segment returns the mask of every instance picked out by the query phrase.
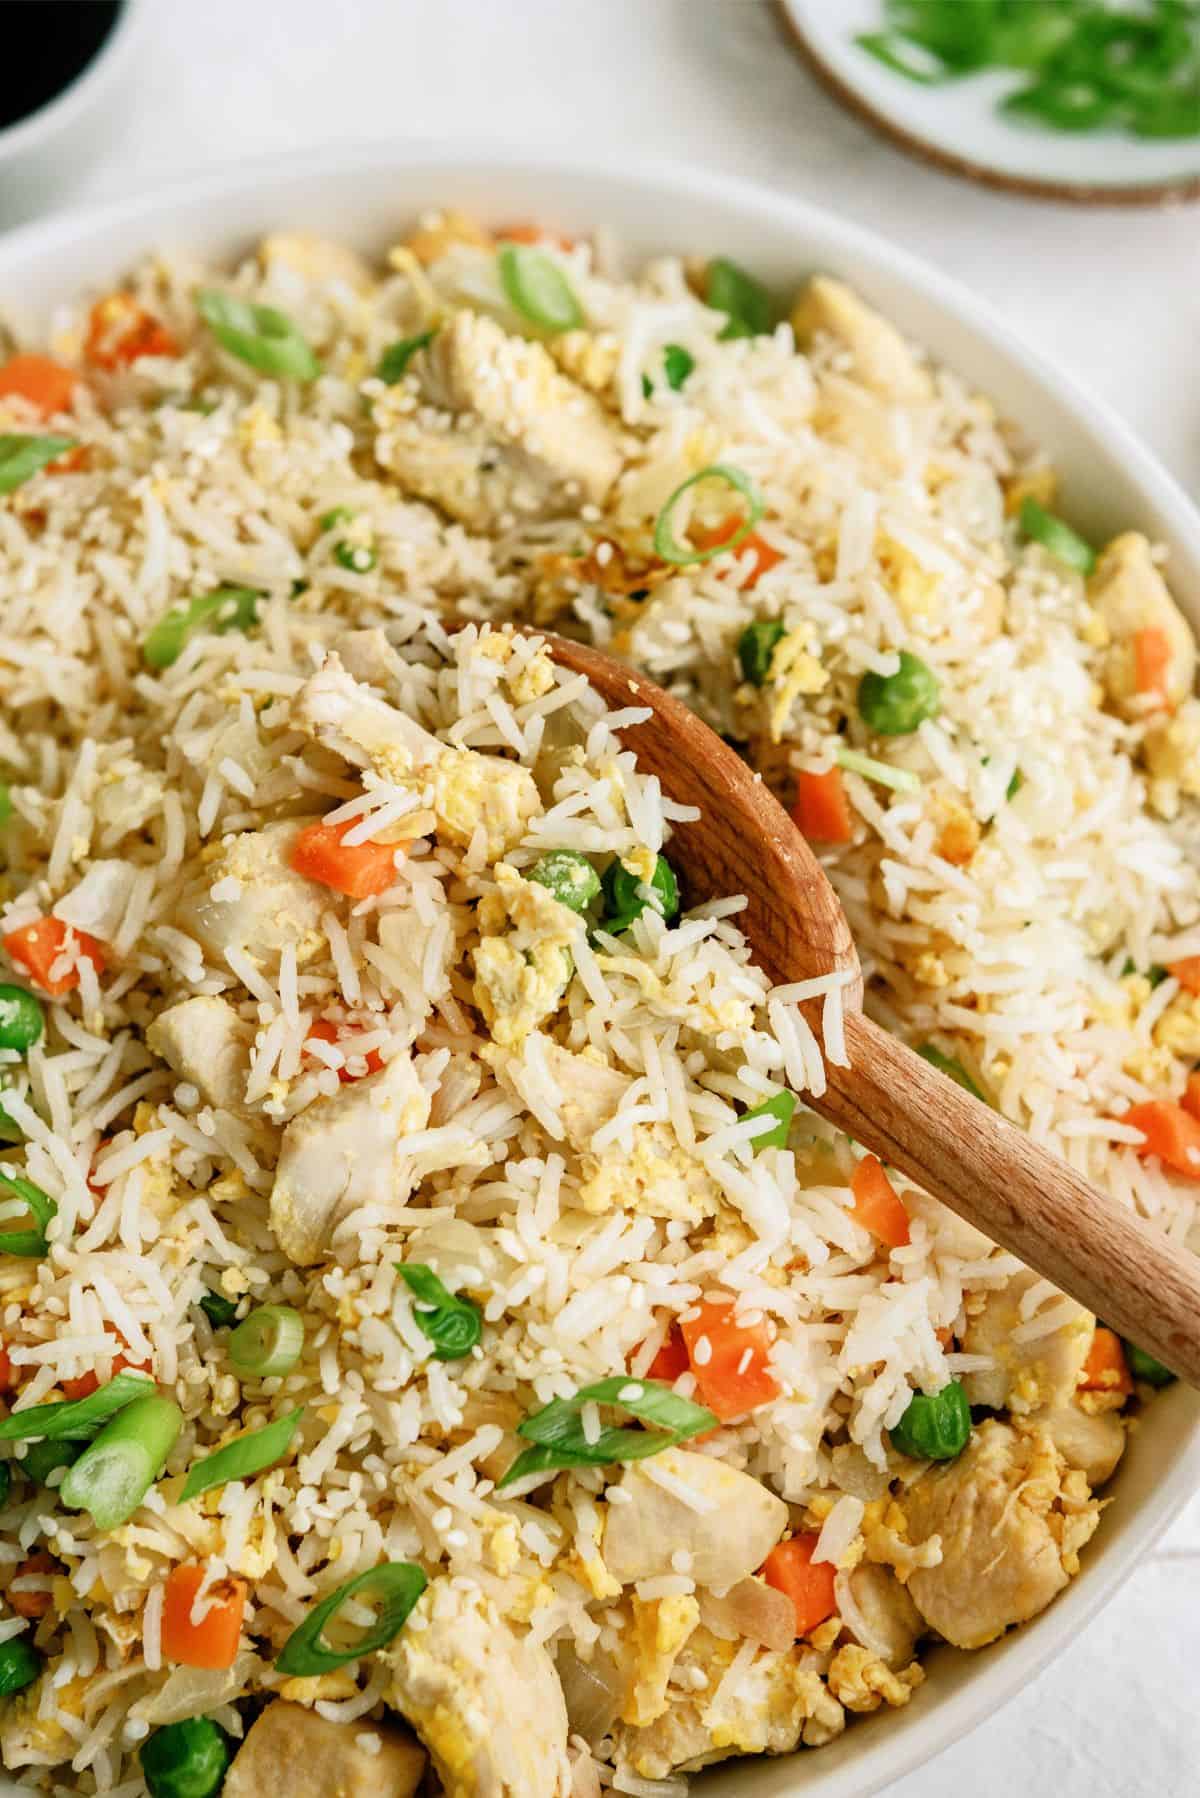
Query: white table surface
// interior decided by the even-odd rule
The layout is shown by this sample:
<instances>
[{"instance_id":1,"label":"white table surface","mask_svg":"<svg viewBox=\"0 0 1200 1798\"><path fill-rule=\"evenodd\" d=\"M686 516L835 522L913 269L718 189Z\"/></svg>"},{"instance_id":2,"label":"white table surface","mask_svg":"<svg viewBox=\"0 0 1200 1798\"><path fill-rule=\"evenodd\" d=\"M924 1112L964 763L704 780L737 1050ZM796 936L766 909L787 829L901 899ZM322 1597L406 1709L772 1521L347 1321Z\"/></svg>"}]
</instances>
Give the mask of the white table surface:
<instances>
[{"instance_id":1,"label":"white table surface","mask_svg":"<svg viewBox=\"0 0 1200 1798\"><path fill-rule=\"evenodd\" d=\"M789 48L768 0L146 0L153 12L131 110L106 151L83 170L72 199L102 198L207 165L297 146L467 134L582 153L612 147L700 163L790 189L896 238L990 298L1021 331L1117 406L1192 492L1200 493L1200 206L1171 212L1081 211L1008 198L963 184L902 157L837 108L813 83ZM889 1798L1050 1798L1174 1798L1200 1790L1200 1499L1113 1603L1057 1663L1001 1714L926 1770L891 1787ZM20 196L0 194L0 225L14 217Z\"/></svg>"}]
</instances>

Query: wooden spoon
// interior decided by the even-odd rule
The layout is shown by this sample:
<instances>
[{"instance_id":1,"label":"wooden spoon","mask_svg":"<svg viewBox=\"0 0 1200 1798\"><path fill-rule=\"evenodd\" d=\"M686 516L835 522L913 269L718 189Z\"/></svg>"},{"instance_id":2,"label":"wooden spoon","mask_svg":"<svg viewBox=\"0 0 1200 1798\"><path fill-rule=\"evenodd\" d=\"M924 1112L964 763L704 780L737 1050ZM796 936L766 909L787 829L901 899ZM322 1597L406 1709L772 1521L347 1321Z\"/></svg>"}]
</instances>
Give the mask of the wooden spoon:
<instances>
[{"instance_id":1,"label":"wooden spoon","mask_svg":"<svg viewBox=\"0 0 1200 1798\"><path fill-rule=\"evenodd\" d=\"M862 978L851 933L835 893L804 839L758 776L692 712L653 683L593 649L540 631L559 666L584 675L610 708L648 707L652 717L619 733L645 772L656 774L669 797L700 809L699 821L674 825L670 853L693 900L743 893L749 903L738 919L761 967L774 984L789 984L842 969L854 976L843 989L848 1068L827 1063L828 1090L819 1098L804 1094L804 1103L908 1176L1196 1387L1200 1385L1200 1258L1092 1186L1060 1160L862 1014ZM806 1009L820 1041L819 1001Z\"/></svg>"}]
</instances>

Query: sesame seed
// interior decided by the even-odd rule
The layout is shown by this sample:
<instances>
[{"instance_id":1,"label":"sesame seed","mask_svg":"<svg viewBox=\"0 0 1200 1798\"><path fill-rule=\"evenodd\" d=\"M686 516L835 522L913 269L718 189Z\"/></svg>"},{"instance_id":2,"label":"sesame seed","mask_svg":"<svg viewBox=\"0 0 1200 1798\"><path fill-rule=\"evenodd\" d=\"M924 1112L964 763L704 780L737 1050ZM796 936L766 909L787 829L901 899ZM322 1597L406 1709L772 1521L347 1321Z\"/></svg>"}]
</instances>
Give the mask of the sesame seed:
<instances>
[{"instance_id":1,"label":"sesame seed","mask_svg":"<svg viewBox=\"0 0 1200 1798\"><path fill-rule=\"evenodd\" d=\"M692 1359L696 1365L705 1366L711 1362L713 1351L709 1338L705 1335L698 1339L692 1350Z\"/></svg>"}]
</instances>

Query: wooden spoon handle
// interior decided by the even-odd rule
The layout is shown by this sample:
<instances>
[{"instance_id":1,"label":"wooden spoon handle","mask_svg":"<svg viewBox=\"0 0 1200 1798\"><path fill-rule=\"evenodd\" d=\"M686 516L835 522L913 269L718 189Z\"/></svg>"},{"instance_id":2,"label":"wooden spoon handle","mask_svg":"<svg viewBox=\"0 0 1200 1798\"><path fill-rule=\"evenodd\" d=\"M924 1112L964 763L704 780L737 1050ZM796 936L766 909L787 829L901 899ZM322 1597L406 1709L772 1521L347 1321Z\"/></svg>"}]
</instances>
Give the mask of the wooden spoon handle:
<instances>
[{"instance_id":1,"label":"wooden spoon handle","mask_svg":"<svg viewBox=\"0 0 1200 1798\"><path fill-rule=\"evenodd\" d=\"M850 1068L827 1065L829 1089L813 1107L865 1146L932 1190L961 1216L1097 1313L1104 1321L1195 1386L1200 1388L1200 1258L1094 1187L993 1110L986 1107L860 1013L848 1012L845 1019Z\"/></svg>"}]
</instances>

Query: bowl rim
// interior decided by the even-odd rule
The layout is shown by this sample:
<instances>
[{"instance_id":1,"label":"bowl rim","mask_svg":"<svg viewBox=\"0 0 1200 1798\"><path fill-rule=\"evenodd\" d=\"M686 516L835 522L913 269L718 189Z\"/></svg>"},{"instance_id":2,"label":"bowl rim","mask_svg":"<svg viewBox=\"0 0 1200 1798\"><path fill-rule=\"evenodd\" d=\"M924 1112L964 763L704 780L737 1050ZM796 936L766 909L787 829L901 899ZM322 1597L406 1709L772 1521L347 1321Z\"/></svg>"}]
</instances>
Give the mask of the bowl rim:
<instances>
[{"instance_id":1,"label":"bowl rim","mask_svg":"<svg viewBox=\"0 0 1200 1798\"><path fill-rule=\"evenodd\" d=\"M71 210L20 226L0 238L0 305L11 282L65 252L90 255L99 275L112 273L111 238L146 229L135 255L155 249L155 237L228 241L227 209L260 219L259 231L270 228L272 204L292 205L311 183L345 186L347 201L359 199L359 183L386 185L420 182L433 204L439 181L537 187L601 190L653 203L668 241L671 202L722 211L741 228L759 229L773 256L790 247L797 267L813 267L814 251L866 267L876 284L929 309L984 354L996 354L1028 389L1089 438L1104 438L1110 457L1145 504L1162 518L1191 563L1200 570L1200 516L1175 480L1106 402L1094 398L1012 330L986 302L912 253L865 228L763 184L661 159L558 155L549 149L472 138L386 142L283 153L194 173L135 196ZM756 1763L755 1787L774 1798L805 1792L819 1779L823 1798L866 1798L931 1761L1030 1683L1116 1592L1200 1485L1200 1412L1196 1396L1179 1388L1156 1401L1187 1421L1180 1448L1155 1486L1085 1563L1085 1577L1074 1579L1047 1610L1007 1638L1010 1650L994 1660L985 1650L971 1660L971 1673L906 1731L860 1724L850 1733L856 1748L835 1764L801 1754ZM703 1778L702 1789L728 1772L739 1763L729 1761ZM398 220L414 207L398 193L393 212ZM961 350L950 348L946 360L955 366Z\"/></svg>"},{"instance_id":2,"label":"bowl rim","mask_svg":"<svg viewBox=\"0 0 1200 1798\"><path fill-rule=\"evenodd\" d=\"M8 157L14 158L45 143L59 132L65 131L102 97L102 91L114 81L128 61L151 17L149 0L120 0L117 17L98 51L66 87L31 113L0 131L0 167Z\"/></svg>"}]
</instances>

